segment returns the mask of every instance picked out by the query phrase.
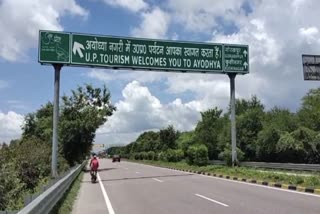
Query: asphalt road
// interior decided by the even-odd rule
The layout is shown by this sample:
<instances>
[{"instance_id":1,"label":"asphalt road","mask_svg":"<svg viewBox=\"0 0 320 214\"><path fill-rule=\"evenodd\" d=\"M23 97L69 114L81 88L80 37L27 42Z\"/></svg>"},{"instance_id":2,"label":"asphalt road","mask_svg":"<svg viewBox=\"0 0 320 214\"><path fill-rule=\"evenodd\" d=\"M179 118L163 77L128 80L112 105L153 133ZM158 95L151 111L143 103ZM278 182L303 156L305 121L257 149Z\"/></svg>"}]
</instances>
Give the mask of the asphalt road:
<instances>
[{"instance_id":1,"label":"asphalt road","mask_svg":"<svg viewBox=\"0 0 320 214\"><path fill-rule=\"evenodd\" d=\"M128 162L113 163L109 160L104 159L100 161L99 182L94 184L90 183L90 177L89 172L85 174L72 214L102 213L119 214L210 214L216 213L221 214L319 214L320 212L320 196L316 195L291 191L251 184L183 172Z\"/></svg>"}]
</instances>

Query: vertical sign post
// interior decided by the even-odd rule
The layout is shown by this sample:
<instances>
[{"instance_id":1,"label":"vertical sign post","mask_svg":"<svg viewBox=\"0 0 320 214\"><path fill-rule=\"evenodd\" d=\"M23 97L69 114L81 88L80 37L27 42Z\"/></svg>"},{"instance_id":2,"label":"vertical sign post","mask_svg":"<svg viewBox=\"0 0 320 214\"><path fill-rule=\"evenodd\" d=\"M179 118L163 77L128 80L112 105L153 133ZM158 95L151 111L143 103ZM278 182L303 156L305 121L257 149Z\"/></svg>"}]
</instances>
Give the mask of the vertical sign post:
<instances>
[{"instance_id":1,"label":"vertical sign post","mask_svg":"<svg viewBox=\"0 0 320 214\"><path fill-rule=\"evenodd\" d=\"M235 108L235 80L236 74L228 74L228 75L230 79L230 98L231 116L230 118L231 122L231 133L232 151L232 166L235 166L235 164L237 161L236 142L236 127Z\"/></svg>"},{"instance_id":2,"label":"vertical sign post","mask_svg":"<svg viewBox=\"0 0 320 214\"><path fill-rule=\"evenodd\" d=\"M53 64L55 72L54 77L55 75L54 82L54 101L53 120L53 129L52 148L52 162L51 167L52 177L56 177L58 176L57 167L57 161L58 141L58 133L59 113L59 99L60 79L60 73L62 65L60 64Z\"/></svg>"},{"instance_id":3,"label":"vertical sign post","mask_svg":"<svg viewBox=\"0 0 320 214\"><path fill-rule=\"evenodd\" d=\"M224 47L223 57L224 57L224 66L225 71L229 71L228 74L230 81L230 107L231 113L230 117L231 123L231 130L232 162L232 166L234 166L238 163L237 157L236 144L237 146L236 139L236 126L235 103L235 78L238 73L249 73L249 51L248 46L238 45L233 45L225 44Z\"/></svg>"}]
</instances>

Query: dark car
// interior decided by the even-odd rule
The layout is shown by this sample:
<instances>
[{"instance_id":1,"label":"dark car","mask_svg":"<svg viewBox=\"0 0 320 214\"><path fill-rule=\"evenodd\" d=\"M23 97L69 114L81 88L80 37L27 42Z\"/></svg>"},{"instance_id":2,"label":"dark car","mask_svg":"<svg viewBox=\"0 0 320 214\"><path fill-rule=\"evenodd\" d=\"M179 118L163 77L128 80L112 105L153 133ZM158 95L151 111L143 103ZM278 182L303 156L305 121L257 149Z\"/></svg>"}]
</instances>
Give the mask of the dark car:
<instances>
[{"instance_id":1,"label":"dark car","mask_svg":"<svg viewBox=\"0 0 320 214\"><path fill-rule=\"evenodd\" d=\"M120 162L120 158L121 159L120 155L113 155L112 160L112 162Z\"/></svg>"}]
</instances>

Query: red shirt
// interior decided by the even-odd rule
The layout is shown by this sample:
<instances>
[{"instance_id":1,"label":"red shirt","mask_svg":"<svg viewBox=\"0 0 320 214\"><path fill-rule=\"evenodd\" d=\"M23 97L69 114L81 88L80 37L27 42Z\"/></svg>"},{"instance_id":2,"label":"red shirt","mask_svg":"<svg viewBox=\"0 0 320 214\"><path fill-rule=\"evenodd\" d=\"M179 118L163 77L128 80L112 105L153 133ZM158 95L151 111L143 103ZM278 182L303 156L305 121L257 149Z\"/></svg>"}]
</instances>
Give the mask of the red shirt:
<instances>
[{"instance_id":1,"label":"red shirt","mask_svg":"<svg viewBox=\"0 0 320 214\"><path fill-rule=\"evenodd\" d=\"M97 158L93 158L93 160L92 158L90 164L91 170L97 171L95 170L97 170L99 166L99 162L98 162Z\"/></svg>"}]
</instances>

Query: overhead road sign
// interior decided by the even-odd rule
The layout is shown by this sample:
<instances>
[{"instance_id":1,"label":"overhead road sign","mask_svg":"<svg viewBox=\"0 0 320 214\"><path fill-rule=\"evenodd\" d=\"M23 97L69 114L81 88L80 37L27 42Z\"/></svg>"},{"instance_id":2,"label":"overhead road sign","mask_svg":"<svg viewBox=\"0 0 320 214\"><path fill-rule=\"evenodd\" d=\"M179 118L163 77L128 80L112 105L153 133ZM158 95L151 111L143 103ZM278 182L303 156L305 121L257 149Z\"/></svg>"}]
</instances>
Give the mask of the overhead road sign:
<instances>
[{"instance_id":1,"label":"overhead road sign","mask_svg":"<svg viewBox=\"0 0 320 214\"><path fill-rule=\"evenodd\" d=\"M304 80L320 80L320 55L302 55L303 71L304 76Z\"/></svg>"},{"instance_id":2,"label":"overhead road sign","mask_svg":"<svg viewBox=\"0 0 320 214\"><path fill-rule=\"evenodd\" d=\"M249 50L247 45L217 44L219 43L200 43L160 40L123 37L105 36L85 34L45 31L40 31L39 58L39 63L46 64L59 63L72 66L79 66L102 67L118 69L136 69L166 71L187 72L216 73L236 73L245 74L249 72Z\"/></svg>"}]
</instances>

